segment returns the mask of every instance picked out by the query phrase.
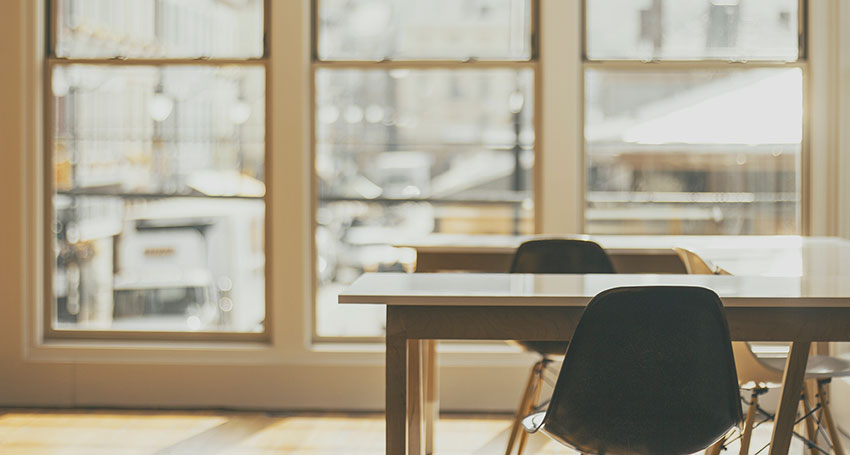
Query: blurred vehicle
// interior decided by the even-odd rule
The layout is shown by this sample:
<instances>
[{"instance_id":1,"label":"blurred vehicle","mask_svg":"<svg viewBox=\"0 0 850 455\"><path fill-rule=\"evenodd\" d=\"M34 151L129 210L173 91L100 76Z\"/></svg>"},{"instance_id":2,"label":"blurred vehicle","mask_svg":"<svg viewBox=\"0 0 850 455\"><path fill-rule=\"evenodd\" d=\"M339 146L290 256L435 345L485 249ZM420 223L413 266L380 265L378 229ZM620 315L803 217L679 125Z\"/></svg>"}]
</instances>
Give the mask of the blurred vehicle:
<instances>
[{"instance_id":1,"label":"blurred vehicle","mask_svg":"<svg viewBox=\"0 0 850 455\"><path fill-rule=\"evenodd\" d=\"M217 200L174 198L128 205L124 229L118 241L116 260L114 317L116 324L127 318L142 320L159 330L168 330L172 324L163 321L170 317L175 323L173 330L208 330L259 331L265 316L264 268L264 205L262 201L249 199Z\"/></svg>"}]
</instances>

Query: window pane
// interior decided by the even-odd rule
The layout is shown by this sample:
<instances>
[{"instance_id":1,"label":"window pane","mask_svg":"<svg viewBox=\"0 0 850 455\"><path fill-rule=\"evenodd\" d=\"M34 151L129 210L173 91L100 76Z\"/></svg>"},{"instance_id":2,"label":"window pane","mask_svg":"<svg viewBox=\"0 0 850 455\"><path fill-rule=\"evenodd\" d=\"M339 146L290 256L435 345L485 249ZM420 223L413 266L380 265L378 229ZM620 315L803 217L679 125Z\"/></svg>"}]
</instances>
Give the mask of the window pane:
<instances>
[{"instance_id":1,"label":"window pane","mask_svg":"<svg viewBox=\"0 0 850 455\"><path fill-rule=\"evenodd\" d=\"M215 57L247 58L263 56L263 0L222 1L218 0L55 0L56 8L55 14L57 27L56 54L61 57L93 58L98 57L176 58Z\"/></svg>"},{"instance_id":2,"label":"window pane","mask_svg":"<svg viewBox=\"0 0 850 455\"><path fill-rule=\"evenodd\" d=\"M56 300L56 328L68 329L183 331L262 331L264 305L264 69L260 67L174 67L69 65L54 67L52 82L55 249L54 293Z\"/></svg>"},{"instance_id":3,"label":"window pane","mask_svg":"<svg viewBox=\"0 0 850 455\"><path fill-rule=\"evenodd\" d=\"M802 75L799 69L757 69L737 71L648 71L586 70L586 126L587 180L586 229L589 233L648 234L795 234L799 232L800 193L798 183L802 128Z\"/></svg>"},{"instance_id":4,"label":"window pane","mask_svg":"<svg viewBox=\"0 0 850 455\"><path fill-rule=\"evenodd\" d=\"M587 57L592 60L620 59L633 60L689 60L712 59L796 61L798 57L798 0L587 0Z\"/></svg>"},{"instance_id":5,"label":"window pane","mask_svg":"<svg viewBox=\"0 0 850 455\"><path fill-rule=\"evenodd\" d=\"M438 59L491 59L526 60L530 58L530 0L433 0L425 2L414 0L318 0L319 28L318 54L321 60Z\"/></svg>"},{"instance_id":6,"label":"window pane","mask_svg":"<svg viewBox=\"0 0 850 455\"><path fill-rule=\"evenodd\" d=\"M529 70L319 70L316 74L316 170L319 192L316 239L318 255L317 332L319 336L383 336L383 308L366 309L337 305L337 291L365 271L411 271L416 256L410 251L391 247L394 242L435 232L470 233L529 233L533 230L532 179L534 137L533 128L533 72Z\"/></svg>"}]
</instances>

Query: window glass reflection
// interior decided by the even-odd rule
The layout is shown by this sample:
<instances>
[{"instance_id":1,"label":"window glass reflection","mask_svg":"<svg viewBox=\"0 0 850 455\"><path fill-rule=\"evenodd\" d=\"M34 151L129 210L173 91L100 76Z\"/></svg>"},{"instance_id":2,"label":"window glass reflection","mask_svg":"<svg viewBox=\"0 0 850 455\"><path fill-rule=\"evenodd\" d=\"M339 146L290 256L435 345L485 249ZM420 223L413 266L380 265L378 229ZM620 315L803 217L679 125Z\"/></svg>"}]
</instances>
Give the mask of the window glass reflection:
<instances>
[{"instance_id":1,"label":"window glass reflection","mask_svg":"<svg viewBox=\"0 0 850 455\"><path fill-rule=\"evenodd\" d=\"M54 122L52 131L55 253L54 292L56 300L55 325L61 329L184 331L261 331L264 318L264 154L265 144L264 67L55 65L52 80Z\"/></svg>"},{"instance_id":2,"label":"window glass reflection","mask_svg":"<svg viewBox=\"0 0 850 455\"><path fill-rule=\"evenodd\" d=\"M586 70L585 132L587 160L586 230L591 233L690 234L795 234L799 232L800 195L798 181L802 131L802 73L798 68L727 71L650 71Z\"/></svg>"},{"instance_id":3,"label":"window glass reflection","mask_svg":"<svg viewBox=\"0 0 850 455\"><path fill-rule=\"evenodd\" d=\"M796 61L799 56L798 44L799 0L586 0L587 28L587 57L592 60L694 60L711 59Z\"/></svg>"},{"instance_id":4,"label":"window glass reflection","mask_svg":"<svg viewBox=\"0 0 850 455\"><path fill-rule=\"evenodd\" d=\"M317 335L322 336L383 336L383 308L337 305L337 292L365 271L411 271L416 258L412 251L393 247L393 243L434 232L457 233L529 233L533 231L532 173L534 157L533 106L533 72L529 70L339 70L321 69L316 71L316 150L315 163L319 194L316 231L318 288L317 295Z\"/></svg>"},{"instance_id":5,"label":"window glass reflection","mask_svg":"<svg viewBox=\"0 0 850 455\"><path fill-rule=\"evenodd\" d=\"M526 60L530 58L530 0L431 0L426 2L414 0L318 0L319 28L318 55L323 60L444 59L479 59Z\"/></svg>"},{"instance_id":6,"label":"window glass reflection","mask_svg":"<svg viewBox=\"0 0 850 455\"><path fill-rule=\"evenodd\" d=\"M60 57L83 58L110 57L147 58L187 58L206 57L239 58L261 57L263 53L263 0L237 0L231 1L209 0L55 0L56 40L56 55Z\"/></svg>"}]
</instances>

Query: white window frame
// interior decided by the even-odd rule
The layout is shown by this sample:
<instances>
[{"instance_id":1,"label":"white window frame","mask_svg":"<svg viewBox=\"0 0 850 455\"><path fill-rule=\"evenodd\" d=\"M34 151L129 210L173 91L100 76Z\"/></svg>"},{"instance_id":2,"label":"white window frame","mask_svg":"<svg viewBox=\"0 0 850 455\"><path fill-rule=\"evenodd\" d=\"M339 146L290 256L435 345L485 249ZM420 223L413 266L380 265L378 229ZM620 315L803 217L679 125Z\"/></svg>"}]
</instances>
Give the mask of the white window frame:
<instances>
[{"instance_id":1,"label":"white window frame","mask_svg":"<svg viewBox=\"0 0 850 455\"><path fill-rule=\"evenodd\" d=\"M0 167L0 208L9 220L0 227L0 245L7 254L0 256L0 283L5 298L0 299L0 366L3 370L0 401L3 405L170 407L223 406L270 409L383 409L384 356L382 345L311 344L312 236L310 133L310 0L275 1L271 19L270 75L275 75L267 96L275 126L267 131L271 152L266 163L272 185L268 200L271 218L267 238L269 259L276 264L269 295L271 338L266 342L193 342L74 340L45 340L42 331L44 237L41 206L44 196L42 100L44 7L42 1L14 0L6 3L0 19L0 38L11 45L0 50L8 59L9 70L0 74L0 94L9 104L0 108L15 113L0 123L0 137L6 138L5 166ZM583 200L581 53L579 1L540 0L539 107L535 190L537 230L546 233L580 232ZM441 354L441 404L444 409L514 410L533 356L495 351L475 353L464 350ZM840 4L841 0L820 0L810 4L809 18L840 16L842 57L833 49L822 58L815 50L817 46L835 47L826 26L809 26L811 78L820 77L828 63L843 62L834 82L840 84L843 100L850 96L850 72L846 57L850 51L850 6ZM832 148L819 152L843 162L838 175L845 189L850 178L849 144L845 133ZM850 238L850 207L846 190L841 203L825 208L812 204L812 219L825 218L824 211L835 210L843 233ZM818 180L831 171L812 158L811 180L821 186L812 197L837 186ZM836 91L825 86L810 98L812 112L830 112L822 106ZM810 132L813 139L829 135L820 124ZM825 225L812 234L836 234L839 230ZM850 116L838 119L846 125ZM839 111L847 114L847 103Z\"/></svg>"}]
</instances>

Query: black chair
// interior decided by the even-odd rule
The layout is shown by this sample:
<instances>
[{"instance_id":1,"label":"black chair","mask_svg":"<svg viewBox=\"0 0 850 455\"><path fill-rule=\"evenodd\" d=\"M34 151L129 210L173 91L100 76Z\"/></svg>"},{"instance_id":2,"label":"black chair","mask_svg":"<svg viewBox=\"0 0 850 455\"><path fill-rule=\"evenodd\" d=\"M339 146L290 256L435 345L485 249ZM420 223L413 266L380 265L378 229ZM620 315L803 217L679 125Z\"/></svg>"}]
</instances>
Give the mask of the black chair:
<instances>
[{"instance_id":1,"label":"black chair","mask_svg":"<svg viewBox=\"0 0 850 455\"><path fill-rule=\"evenodd\" d=\"M541 429L554 439L584 453L597 454L686 454L696 452L712 445L742 420L737 374L728 327L721 302L713 291L701 287L654 286L616 288L599 293L588 305L574 332L547 411L530 415L522 421L526 431L534 432Z\"/></svg>"},{"instance_id":2,"label":"black chair","mask_svg":"<svg viewBox=\"0 0 850 455\"><path fill-rule=\"evenodd\" d=\"M616 273L610 259L604 249L593 241L574 239L539 239L524 242L518 248L513 258L510 270L511 273L540 273L563 274Z\"/></svg>"},{"instance_id":3,"label":"black chair","mask_svg":"<svg viewBox=\"0 0 850 455\"><path fill-rule=\"evenodd\" d=\"M606 251L595 242L575 239L540 239L525 242L519 246L514 256L510 269L510 273L573 274L600 273L616 273ZM533 366L510 433L506 454L510 455L519 435L517 455L522 455L525 445L527 435L520 432L522 418L536 408L543 381L543 375L547 366L553 362L552 356L563 356L568 347L568 342L556 341L516 341L526 350L540 353L541 359Z\"/></svg>"}]
</instances>

